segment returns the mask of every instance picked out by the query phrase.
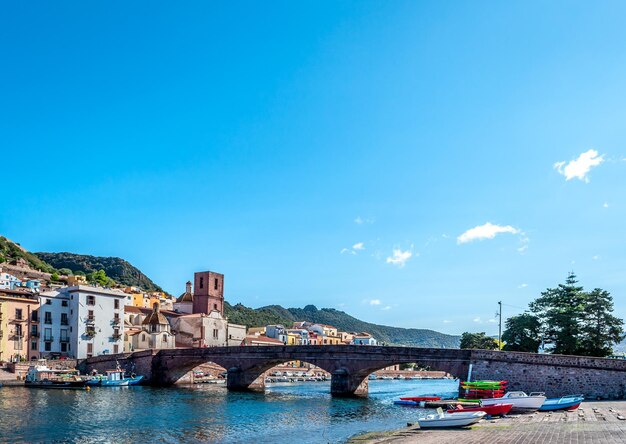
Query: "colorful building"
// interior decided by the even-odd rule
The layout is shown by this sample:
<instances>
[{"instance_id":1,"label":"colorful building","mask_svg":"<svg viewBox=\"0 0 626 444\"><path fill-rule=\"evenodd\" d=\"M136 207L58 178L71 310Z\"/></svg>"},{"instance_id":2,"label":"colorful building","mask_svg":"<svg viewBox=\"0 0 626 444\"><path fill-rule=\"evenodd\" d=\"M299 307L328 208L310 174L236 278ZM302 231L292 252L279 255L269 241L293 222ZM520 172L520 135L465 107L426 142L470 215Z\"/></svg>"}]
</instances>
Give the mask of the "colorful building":
<instances>
[{"instance_id":1,"label":"colorful building","mask_svg":"<svg viewBox=\"0 0 626 444\"><path fill-rule=\"evenodd\" d=\"M38 344L36 340L38 334L39 314L39 299L37 295L27 291L3 289L0 293L0 361L11 362L25 361L39 358Z\"/></svg>"}]
</instances>

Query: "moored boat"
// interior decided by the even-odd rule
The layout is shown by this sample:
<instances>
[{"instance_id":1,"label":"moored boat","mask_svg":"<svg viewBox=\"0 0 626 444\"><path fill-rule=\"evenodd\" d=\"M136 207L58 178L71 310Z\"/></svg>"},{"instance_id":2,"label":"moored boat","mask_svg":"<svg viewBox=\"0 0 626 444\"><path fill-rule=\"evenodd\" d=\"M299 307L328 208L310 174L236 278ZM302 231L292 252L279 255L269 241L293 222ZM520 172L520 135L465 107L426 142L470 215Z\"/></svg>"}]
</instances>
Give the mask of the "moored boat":
<instances>
[{"instance_id":1,"label":"moored boat","mask_svg":"<svg viewBox=\"0 0 626 444\"><path fill-rule=\"evenodd\" d=\"M584 399L583 395L568 395L560 398L552 398L546 399L542 406L537 410L542 411L569 410L574 410L578 408Z\"/></svg>"},{"instance_id":2,"label":"moored boat","mask_svg":"<svg viewBox=\"0 0 626 444\"><path fill-rule=\"evenodd\" d=\"M419 396L417 397L401 397L400 400L407 401L418 401L416 402L423 401L436 401L441 400L441 397L437 396Z\"/></svg>"},{"instance_id":3,"label":"moored boat","mask_svg":"<svg viewBox=\"0 0 626 444\"><path fill-rule=\"evenodd\" d=\"M512 410L513 404L507 403L503 403L501 404L496 404L487 406L467 407L460 406L460 405L453 409L448 409L447 413L455 414L463 412L469 412L482 411L491 416L503 416L507 414Z\"/></svg>"},{"instance_id":4,"label":"moored boat","mask_svg":"<svg viewBox=\"0 0 626 444\"><path fill-rule=\"evenodd\" d=\"M131 375L130 377L125 377L125 371L119 368L115 370L107 370L105 375L96 375L86 382L88 386L107 386L111 387L116 386L127 386L138 385L144 377L142 376Z\"/></svg>"},{"instance_id":5,"label":"moored boat","mask_svg":"<svg viewBox=\"0 0 626 444\"><path fill-rule=\"evenodd\" d=\"M522 391L515 391L511 392L507 392L503 397L482 399L480 401L480 406L488 406L497 404L508 403L514 404L511 410L513 412L528 412L537 411L542 406L546 399L543 393L532 393L529 395Z\"/></svg>"},{"instance_id":6,"label":"moored boat","mask_svg":"<svg viewBox=\"0 0 626 444\"><path fill-rule=\"evenodd\" d=\"M486 415L485 412L480 411L474 412L462 412L451 414L445 413L440 409L438 409L438 413L417 419L420 428L436 428L459 427L463 427L471 425L478 422Z\"/></svg>"},{"instance_id":7,"label":"moored boat","mask_svg":"<svg viewBox=\"0 0 626 444\"><path fill-rule=\"evenodd\" d=\"M25 380L25 387L56 389L86 389L86 381L80 377L78 370L72 369L54 369L50 368L43 362L39 362L29 367Z\"/></svg>"}]
</instances>

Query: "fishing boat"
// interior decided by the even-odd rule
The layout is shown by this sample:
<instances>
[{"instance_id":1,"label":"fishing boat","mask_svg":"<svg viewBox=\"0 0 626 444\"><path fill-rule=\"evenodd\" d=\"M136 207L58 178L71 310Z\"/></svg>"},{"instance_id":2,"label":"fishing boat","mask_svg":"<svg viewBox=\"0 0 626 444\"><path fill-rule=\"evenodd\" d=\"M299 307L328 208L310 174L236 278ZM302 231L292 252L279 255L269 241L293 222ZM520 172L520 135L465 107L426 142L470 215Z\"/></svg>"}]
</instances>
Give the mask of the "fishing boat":
<instances>
[{"instance_id":1,"label":"fishing boat","mask_svg":"<svg viewBox=\"0 0 626 444\"><path fill-rule=\"evenodd\" d=\"M568 395L560 398L552 398L546 399L542 406L537 410L542 411L569 410L574 410L578 408L584 399L584 395Z\"/></svg>"},{"instance_id":2,"label":"fishing boat","mask_svg":"<svg viewBox=\"0 0 626 444\"><path fill-rule=\"evenodd\" d=\"M440 407L435 414L430 415L417 419L420 428L439 428L462 427L468 426L478 422L487 414L483 411L471 412L462 412L451 414L443 412Z\"/></svg>"},{"instance_id":3,"label":"fishing boat","mask_svg":"<svg viewBox=\"0 0 626 444\"><path fill-rule=\"evenodd\" d=\"M513 391L511 392L507 392L503 397L482 399L480 401L480 406L488 406L497 404L508 403L514 404L511 410L513 412L528 412L537 411L544 403L546 399L543 393L539 392L531 393L528 395L522 391Z\"/></svg>"},{"instance_id":4,"label":"fishing boat","mask_svg":"<svg viewBox=\"0 0 626 444\"><path fill-rule=\"evenodd\" d=\"M484 412L488 415L493 416L503 416L507 414L512 410L513 404L507 403L503 403L501 404L497 404L486 406L469 407L465 407L458 405L453 409L448 409L447 412L453 414L464 412L471 412L480 411Z\"/></svg>"},{"instance_id":5,"label":"fishing boat","mask_svg":"<svg viewBox=\"0 0 626 444\"><path fill-rule=\"evenodd\" d=\"M91 379L87 381L87 385L92 386L101 386L105 387L122 386L129 386L138 385L144 377L142 376L131 375L130 377L125 377L125 371L119 368L112 370L107 370L104 375L94 375Z\"/></svg>"},{"instance_id":6,"label":"fishing boat","mask_svg":"<svg viewBox=\"0 0 626 444\"><path fill-rule=\"evenodd\" d=\"M25 387L56 389L89 389L86 385L87 381L81 378L78 370L72 369L55 369L49 368L43 361L29 367L25 380Z\"/></svg>"}]
</instances>

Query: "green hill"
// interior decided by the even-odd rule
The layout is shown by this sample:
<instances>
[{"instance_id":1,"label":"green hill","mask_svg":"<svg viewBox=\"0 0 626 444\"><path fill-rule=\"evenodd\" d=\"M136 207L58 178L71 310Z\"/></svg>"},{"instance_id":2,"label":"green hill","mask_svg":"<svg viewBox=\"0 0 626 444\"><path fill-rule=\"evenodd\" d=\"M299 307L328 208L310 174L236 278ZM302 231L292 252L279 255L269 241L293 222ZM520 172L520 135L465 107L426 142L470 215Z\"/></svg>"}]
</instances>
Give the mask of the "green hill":
<instances>
[{"instance_id":1,"label":"green hill","mask_svg":"<svg viewBox=\"0 0 626 444\"><path fill-rule=\"evenodd\" d=\"M10 263L20 259L25 260L32 269L49 273L53 273L55 271L54 267L42 260L34 254L29 252L18 244L0 235L0 264L5 262Z\"/></svg>"},{"instance_id":2,"label":"green hill","mask_svg":"<svg viewBox=\"0 0 626 444\"><path fill-rule=\"evenodd\" d=\"M40 259L57 269L67 268L75 274L79 272L87 274L103 269L106 275L121 285L138 287L148 291L162 291L162 289L138 269L125 260L115 257L101 257L64 252L58 253L53 253L39 252L34 254Z\"/></svg>"},{"instance_id":3,"label":"green hill","mask_svg":"<svg viewBox=\"0 0 626 444\"><path fill-rule=\"evenodd\" d=\"M277 305L273 305L254 309L238 304L234 306L226 303L225 308L225 313L230 322L242 324L249 327L273 324L281 324L289 327L294 321L308 321L314 323L320 323L332 325L343 331L354 332L368 332L381 342L389 344L425 347L452 348L459 348L460 336L449 335L426 329L403 328L380 325L362 321L353 317L342 311L329 308L318 309L313 305L308 305L302 309L298 308L292 308L286 309Z\"/></svg>"}]
</instances>

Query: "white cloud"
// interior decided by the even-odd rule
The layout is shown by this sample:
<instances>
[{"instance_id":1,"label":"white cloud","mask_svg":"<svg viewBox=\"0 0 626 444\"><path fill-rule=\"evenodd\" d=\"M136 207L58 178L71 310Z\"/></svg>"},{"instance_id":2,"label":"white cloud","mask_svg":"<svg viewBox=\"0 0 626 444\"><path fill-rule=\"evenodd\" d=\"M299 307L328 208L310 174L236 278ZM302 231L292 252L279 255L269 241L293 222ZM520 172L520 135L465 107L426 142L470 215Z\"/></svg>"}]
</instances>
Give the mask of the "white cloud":
<instances>
[{"instance_id":1,"label":"white cloud","mask_svg":"<svg viewBox=\"0 0 626 444\"><path fill-rule=\"evenodd\" d=\"M446 324L452 323L454 321L448 320L443 320L443 323Z\"/></svg>"},{"instance_id":2,"label":"white cloud","mask_svg":"<svg viewBox=\"0 0 626 444\"><path fill-rule=\"evenodd\" d=\"M375 220L373 217L367 218L362 218L361 216L357 216L354 220L354 224L355 223L359 225L366 224L373 224Z\"/></svg>"},{"instance_id":3,"label":"white cloud","mask_svg":"<svg viewBox=\"0 0 626 444\"><path fill-rule=\"evenodd\" d=\"M359 242L355 244L352 247L353 250L363 250L365 249L364 244L363 242Z\"/></svg>"},{"instance_id":4,"label":"white cloud","mask_svg":"<svg viewBox=\"0 0 626 444\"><path fill-rule=\"evenodd\" d=\"M599 155L597 151L593 149L591 149L579 155L577 159L568 162L564 161L556 162L553 167L568 180L575 178L582 180L588 183L590 179L586 176L592 167L600 165L604 160L604 155Z\"/></svg>"},{"instance_id":5,"label":"white cloud","mask_svg":"<svg viewBox=\"0 0 626 444\"><path fill-rule=\"evenodd\" d=\"M520 285L519 284L518 288L524 288L528 287L528 284L524 283Z\"/></svg>"},{"instance_id":6,"label":"white cloud","mask_svg":"<svg viewBox=\"0 0 626 444\"><path fill-rule=\"evenodd\" d=\"M355 255L356 253L355 251L347 248L343 248L340 252L340 254L350 254Z\"/></svg>"},{"instance_id":7,"label":"white cloud","mask_svg":"<svg viewBox=\"0 0 626 444\"><path fill-rule=\"evenodd\" d=\"M595 255L591 258L594 260L598 260L600 257L599 255Z\"/></svg>"},{"instance_id":8,"label":"white cloud","mask_svg":"<svg viewBox=\"0 0 626 444\"><path fill-rule=\"evenodd\" d=\"M487 321L490 323L497 323L496 319L492 319L494 318L490 319Z\"/></svg>"},{"instance_id":9,"label":"white cloud","mask_svg":"<svg viewBox=\"0 0 626 444\"><path fill-rule=\"evenodd\" d=\"M603 208L608 208L609 206L609 205L606 201L603 205Z\"/></svg>"},{"instance_id":10,"label":"white cloud","mask_svg":"<svg viewBox=\"0 0 626 444\"><path fill-rule=\"evenodd\" d=\"M482 323L481 318L479 317L477 317L473 319L473 322L480 323Z\"/></svg>"},{"instance_id":11,"label":"white cloud","mask_svg":"<svg viewBox=\"0 0 626 444\"><path fill-rule=\"evenodd\" d=\"M386 262L391 264L396 265L401 268L405 266L406 263L413 255L412 251L409 250L403 251L400 249L394 249L392 256L386 258Z\"/></svg>"},{"instance_id":12,"label":"white cloud","mask_svg":"<svg viewBox=\"0 0 626 444\"><path fill-rule=\"evenodd\" d=\"M483 225L469 229L457 237L457 243L462 244L476 240L493 239L498 234L503 233L520 234L521 230L509 225L505 226L495 225L488 222Z\"/></svg>"},{"instance_id":13,"label":"white cloud","mask_svg":"<svg viewBox=\"0 0 626 444\"><path fill-rule=\"evenodd\" d=\"M356 255L358 251L363 250L365 249L364 244L363 242L359 242L355 244L350 248L344 248L339 252L342 254L347 254Z\"/></svg>"},{"instance_id":14,"label":"white cloud","mask_svg":"<svg viewBox=\"0 0 626 444\"><path fill-rule=\"evenodd\" d=\"M390 310L392 307L388 305L384 307L380 310Z\"/></svg>"},{"instance_id":15,"label":"white cloud","mask_svg":"<svg viewBox=\"0 0 626 444\"><path fill-rule=\"evenodd\" d=\"M373 299L369 301L369 304L372 305L380 305L381 303L382 302L378 299Z\"/></svg>"}]
</instances>

